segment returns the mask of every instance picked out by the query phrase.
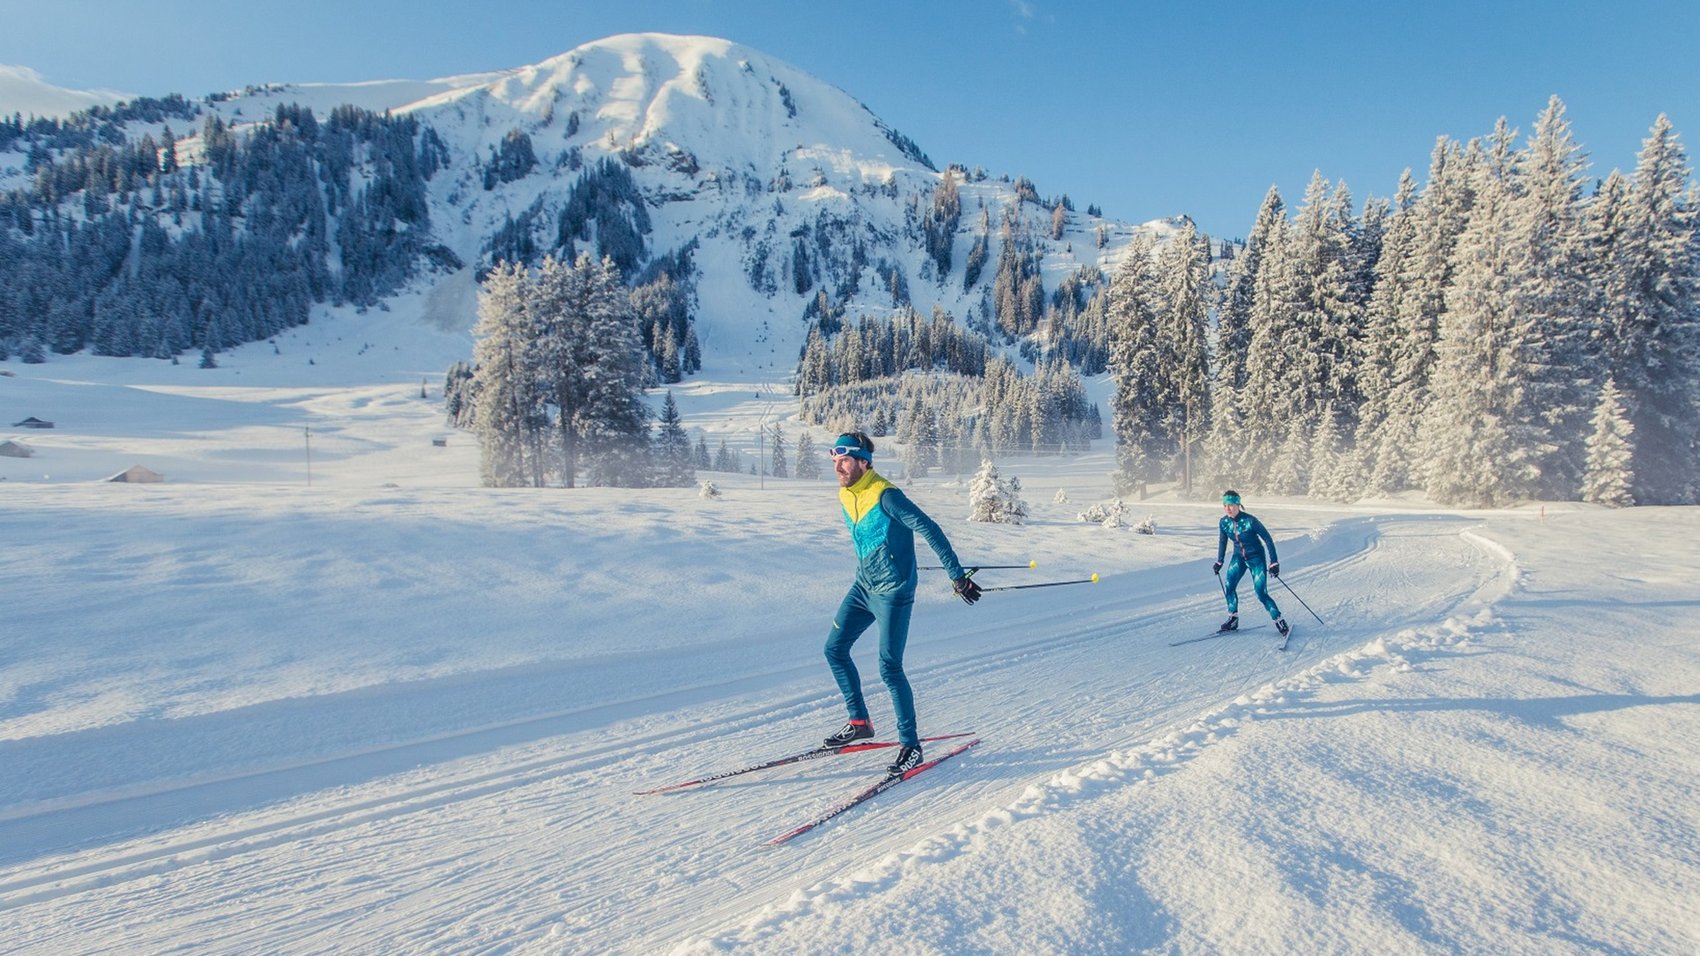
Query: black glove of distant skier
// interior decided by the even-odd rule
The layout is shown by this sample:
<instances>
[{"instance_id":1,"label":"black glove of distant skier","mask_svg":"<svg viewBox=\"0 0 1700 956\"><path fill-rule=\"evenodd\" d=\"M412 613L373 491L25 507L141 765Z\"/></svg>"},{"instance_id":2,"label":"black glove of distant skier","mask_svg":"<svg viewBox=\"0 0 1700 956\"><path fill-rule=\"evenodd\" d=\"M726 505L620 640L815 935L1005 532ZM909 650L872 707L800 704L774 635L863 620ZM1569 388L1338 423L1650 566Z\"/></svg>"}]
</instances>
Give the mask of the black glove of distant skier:
<instances>
[{"instance_id":1,"label":"black glove of distant skier","mask_svg":"<svg viewBox=\"0 0 1700 956\"><path fill-rule=\"evenodd\" d=\"M1222 562L1219 561L1212 564L1213 574L1219 575L1223 566Z\"/></svg>"},{"instance_id":2,"label":"black glove of distant skier","mask_svg":"<svg viewBox=\"0 0 1700 956\"><path fill-rule=\"evenodd\" d=\"M1272 575L1278 578L1280 577L1280 566L1278 561L1269 565L1269 570Z\"/></svg>"},{"instance_id":3,"label":"black glove of distant skier","mask_svg":"<svg viewBox=\"0 0 1700 956\"><path fill-rule=\"evenodd\" d=\"M968 605L972 605L980 599L983 590L967 576L954 580L953 587L956 594Z\"/></svg>"}]
</instances>

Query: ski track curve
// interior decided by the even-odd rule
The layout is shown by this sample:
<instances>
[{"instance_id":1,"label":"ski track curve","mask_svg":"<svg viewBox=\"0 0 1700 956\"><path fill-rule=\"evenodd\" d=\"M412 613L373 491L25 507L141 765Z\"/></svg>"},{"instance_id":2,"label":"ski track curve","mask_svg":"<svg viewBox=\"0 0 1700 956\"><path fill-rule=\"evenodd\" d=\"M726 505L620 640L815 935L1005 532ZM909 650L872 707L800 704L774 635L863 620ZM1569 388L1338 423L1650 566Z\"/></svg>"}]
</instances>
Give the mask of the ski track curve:
<instances>
[{"instance_id":1,"label":"ski track curve","mask_svg":"<svg viewBox=\"0 0 1700 956\"><path fill-rule=\"evenodd\" d=\"M155 832L0 864L0 938L28 939L27 952L160 951L185 938L203 939L223 951L624 952L747 946L838 894L900 878L904 868L961 851L978 830L1065 808L1095 791L1171 772L1238 721L1320 680L1352 679L1364 662L1397 658L1402 646L1442 644L1492 623L1484 607L1516 578L1514 558L1454 516L1400 516L1349 518L1281 546L1290 583L1329 623L1321 627L1274 581L1271 591L1297 629L1291 649L1276 652L1273 629L1173 648L1168 642L1215 625L1221 597L1199 596L1198 568L1173 566L1108 577L1085 598L1053 594L972 631L919 622L909 662L925 734L973 729L986 744L789 845L765 849L760 842L879 775L879 752L827 759L671 794L636 798L629 791L776 754L819 735L841 706L818 668L767 672L720 689L692 688L670 707L666 698L606 705L604 726L550 736L549 717L505 733L498 727L383 749L406 768L349 783L330 760L264 771L297 780L286 798L242 804L242 793L269 793L249 773L106 801L115 815L147 800ZM15 814L0 827L32 827L90 807ZM890 711L875 674L863 674L876 715ZM221 786L233 792L204 804L196 798ZM1241 603L1261 616L1246 583ZM684 924L658 917L694 913ZM125 916L149 912L145 926ZM396 926L420 928L398 939Z\"/></svg>"}]
</instances>

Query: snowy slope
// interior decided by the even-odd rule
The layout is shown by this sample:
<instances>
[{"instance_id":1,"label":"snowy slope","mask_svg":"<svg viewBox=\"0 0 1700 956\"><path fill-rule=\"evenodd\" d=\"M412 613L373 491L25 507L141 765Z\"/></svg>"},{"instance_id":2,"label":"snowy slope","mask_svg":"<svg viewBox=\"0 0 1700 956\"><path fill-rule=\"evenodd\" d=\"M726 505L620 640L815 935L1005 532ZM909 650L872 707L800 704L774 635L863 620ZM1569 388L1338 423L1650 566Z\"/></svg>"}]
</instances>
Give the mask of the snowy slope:
<instances>
[{"instance_id":1,"label":"snowy slope","mask_svg":"<svg viewBox=\"0 0 1700 956\"><path fill-rule=\"evenodd\" d=\"M56 86L50 83L38 72L25 66L0 64L0 114L10 119L15 113L27 120L32 117L60 117L96 106L109 106L129 97L125 94L107 90L77 90Z\"/></svg>"},{"instance_id":2,"label":"snowy slope","mask_svg":"<svg viewBox=\"0 0 1700 956\"><path fill-rule=\"evenodd\" d=\"M34 367L0 362L0 419L56 418L55 430L5 433L37 448L33 459L0 459L7 625L0 640L0 938L22 953L289 952L1177 952L1694 951L1700 929L1689 899L1700 885L1700 809L1693 800L1700 644L1686 544L1700 528L1696 509L1602 510L1569 504L1461 514L1401 501L1343 508L1296 500L1249 503L1276 533L1288 582L1329 624L1275 589L1298 629L1289 652L1276 652L1269 628L1173 647L1219 620L1221 600L1209 572L1216 507L1163 492L1145 505L1160 533L1149 537L1076 522L1074 512L1108 494L1109 449L1075 460L1009 460L1036 515L1027 527L968 525L965 487L946 480L911 485L970 563L1038 561L1038 569L981 574L990 585L1102 575L1101 584L991 594L969 609L932 578L918 600L909 660L924 732L977 731L982 745L788 846L760 844L876 775L879 755L847 756L660 797L630 792L808 745L843 717L818 649L853 562L830 484L718 475L719 502L682 490L488 490L477 488L475 453L419 392L420 376L465 336L429 330L423 293L382 314L316 316L304 339L232 350L218 369L73 357ZM727 419L762 408L748 379L702 381L684 414ZM138 460L168 474L158 486L96 481ZM871 684L875 723L889 733L890 706ZM874 683L871 641L857 655Z\"/></svg>"},{"instance_id":3,"label":"snowy slope","mask_svg":"<svg viewBox=\"0 0 1700 956\"><path fill-rule=\"evenodd\" d=\"M718 38L647 33L607 37L535 64L497 72L425 80L391 79L359 83L263 83L195 102L240 132L274 117L279 106L304 105L323 118L341 104L417 117L448 148L448 165L429 180L430 236L423 246L450 250L466 267L450 273L423 267L404 295L430 298L427 320L438 329L464 332L476 319L474 273L488 263L490 238L512 221L529 221L539 249L555 248L559 215L584 171L607 159L632 173L654 226L645 242L652 257L691 247L698 272L694 318L710 379L732 377L782 391L811 324L804 314L822 292L851 319L888 315L901 300L927 316L937 306L964 323L986 311L1006 218L1021 223L1039 249L1045 290L1084 270L1111 271L1137 231L1169 235L1178 225L1169 219L1133 226L1074 211L1053 240L1050 206L1017 197L1020 171L957 173L962 211L950 270L941 276L924 251L919 222L950 159L978 171L977 157L927 159L922 149L847 93L761 52ZM205 118L128 122L123 129L133 138L172 131L179 162L191 167L205 160L199 137ZM517 132L529 137L538 165L519 179L487 184L485 171L503 140ZM972 288L964 288L964 264L985 214L990 241L988 264ZM28 186L24 154L0 154L0 189ZM1045 203L1061 200L1066 183L1036 185ZM63 213L80 216L73 201Z\"/></svg>"},{"instance_id":4,"label":"snowy slope","mask_svg":"<svg viewBox=\"0 0 1700 956\"><path fill-rule=\"evenodd\" d=\"M990 285L1005 210L1031 225L1045 253L1043 268L1048 291L1082 267L1111 268L1138 228L1166 235L1175 224L1164 220L1136 227L1074 212L1060 240L1049 239L1050 209L1016 200L1013 172L960 184L963 211L951 273L935 276L920 245L917 218L942 176L913 144L847 93L781 61L724 39L648 33L607 37L530 66L497 73L415 82L396 80L359 84L277 84L240 91L209 107L237 126L270 117L278 106L298 102L324 115L340 102L414 116L434 130L451 151L450 167L431 181L433 238L469 265L460 275L423 275L419 282L442 287L459 307L441 319L467 329L475 317L466 288L488 240L506 222L535 210L539 246L553 246L555 219L584 170L609 157L629 169L645 195L655 229L647 239L652 254L671 253L694 241L699 269L697 324L706 359L772 382L789 375L807 330L803 311L821 289L836 297L858 244L866 261L850 314L889 314L894 298L874 270L882 262L902 272L913 306L925 316L935 305L966 322ZM529 136L539 164L529 175L485 189L482 166L514 130ZM990 215L993 265L972 289L963 289L963 262L977 232L982 208ZM832 243L827 262L812 258L806 269L823 273L797 292L793 243L823 235ZM193 135L178 146L183 157L198 154ZM1107 245L1096 246L1100 226Z\"/></svg>"}]
</instances>

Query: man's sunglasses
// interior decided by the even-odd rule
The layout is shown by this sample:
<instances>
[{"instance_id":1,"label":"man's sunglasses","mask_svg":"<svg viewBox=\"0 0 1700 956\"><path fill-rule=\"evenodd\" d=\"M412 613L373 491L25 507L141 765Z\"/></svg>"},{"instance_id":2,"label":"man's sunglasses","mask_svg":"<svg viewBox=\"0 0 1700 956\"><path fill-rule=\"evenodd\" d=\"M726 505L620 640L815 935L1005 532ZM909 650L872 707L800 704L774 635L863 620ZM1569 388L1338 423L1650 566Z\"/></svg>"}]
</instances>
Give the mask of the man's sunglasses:
<instances>
[{"instance_id":1,"label":"man's sunglasses","mask_svg":"<svg viewBox=\"0 0 1700 956\"><path fill-rule=\"evenodd\" d=\"M833 446L830 450L830 455L834 458L842 457L848 455L859 453L863 451L859 445L840 444Z\"/></svg>"}]
</instances>

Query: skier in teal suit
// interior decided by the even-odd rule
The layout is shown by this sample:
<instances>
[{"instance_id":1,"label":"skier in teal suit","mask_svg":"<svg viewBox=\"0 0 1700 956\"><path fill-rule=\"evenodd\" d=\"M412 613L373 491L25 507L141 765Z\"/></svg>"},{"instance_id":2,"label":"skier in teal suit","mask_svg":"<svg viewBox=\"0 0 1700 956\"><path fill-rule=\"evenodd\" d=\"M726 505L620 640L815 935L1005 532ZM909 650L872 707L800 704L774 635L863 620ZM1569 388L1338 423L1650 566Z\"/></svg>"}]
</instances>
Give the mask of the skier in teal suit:
<instances>
[{"instance_id":1,"label":"skier in teal suit","mask_svg":"<svg viewBox=\"0 0 1700 956\"><path fill-rule=\"evenodd\" d=\"M1267 574L1279 575L1279 561L1272 537L1259 519L1242 510L1240 494L1230 489L1221 496L1225 515L1219 521L1218 551L1212 571L1220 576L1224 566L1224 556L1231 540L1234 549L1228 559L1224 590L1229 616L1218 630L1229 631L1239 629L1237 585L1246 571L1250 570L1255 594L1272 619L1283 638L1290 628L1267 590Z\"/></svg>"},{"instance_id":2,"label":"skier in teal suit","mask_svg":"<svg viewBox=\"0 0 1700 956\"><path fill-rule=\"evenodd\" d=\"M867 628L878 622L880 637L880 673L890 692L895 712L900 751L888 770L893 773L909 770L923 761L911 688L902 666L918 577L914 536L918 532L937 555L952 580L955 592L971 606L982 592L961 565L946 536L936 522L914 505L901 490L872 470L873 440L860 431L839 435L830 449L845 520L859 556L856 577L835 616L824 653L844 698L850 719L841 730L823 741L827 747L840 747L874 735L857 670L851 658L851 647Z\"/></svg>"}]
</instances>

